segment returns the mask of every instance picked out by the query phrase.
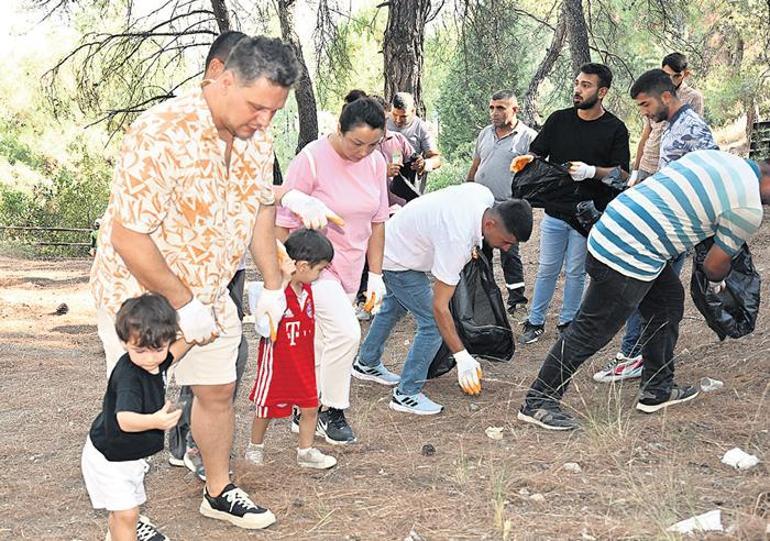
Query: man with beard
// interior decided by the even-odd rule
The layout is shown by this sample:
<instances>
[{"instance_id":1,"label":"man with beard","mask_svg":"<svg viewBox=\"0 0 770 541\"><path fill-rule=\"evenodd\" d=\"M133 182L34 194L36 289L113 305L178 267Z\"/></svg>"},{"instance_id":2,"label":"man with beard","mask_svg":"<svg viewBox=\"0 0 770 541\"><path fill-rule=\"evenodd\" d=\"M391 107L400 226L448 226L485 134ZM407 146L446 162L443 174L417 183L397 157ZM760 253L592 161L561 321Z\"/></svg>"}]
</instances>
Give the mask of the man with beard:
<instances>
[{"instance_id":1,"label":"man with beard","mask_svg":"<svg viewBox=\"0 0 770 541\"><path fill-rule=\"evenodd\" d=\"M655 121L645 117L643 129L638 146L630 182L631 186L656 172L660 169L660 156L661 136L667 124L666 120ZM684 103L690 106L695 113L702 117L704 109L704 100L701 93L687 84L687 80L691 74L686 56L681 53L675 52L665 56L661 62L662 70L670 77L675 89L677 97Z\"/></svg>"},{"instance_id":2,"label":"man with beard","mask_svg":"<svg viewBox=\"0 0 770 541\"><path fill-rule=\"evenodd\" d=\"M467 176L467 182L477 182L488 187L492 192L496 202L502 202L512 197L509 166L513 158L528 153L530 142L538 135L535 131L517 119L518 105L516 97L512 91L502 90L492 95L489 105L489 113L492 124L484 128L478 135L472 163ZM527 299L524 295L524 285L523 268L519 252L518 244L513 244L509 251L500 250L500 257L508 294L507 304L509 313L513 316L518 305L526 305ZM489 244L484 241L482 250L491 264L493 251Z\"/></svg>"},{"instance_id":3,"label":"man with beard","mask_svg":"<svg viewBox=\"0 0 770 541\"><path fill-rule=\"evenodd\" d=\"M570 174L574 181L584 183L583 189L597 192L594 202L598 210L603 210L610 200L600 180L618 165L627 172L629 161L629 133L623 122L603 107L603 101L611 86L612 74L607 65L588 63L581 66L574 83L573 107L557 111L550 115L539 134L530 145L530 153L548 158L550 162L558 164L569 163ZM554 293L557 279L564 264L566 276L561 310L558 323L560 333L570 324L578 309L583 293L585 278L586 239L583 231L579 232L547 207L540 225L540 247L539 264L531 309L520 340L524 344L536 342L544 332L545 316Z\"/></svg>"},{"instance_id":4,"label":"man with beard","mask_svg":"<svg viewBox=\"0 0 770 541\"><path fill-rule=\"evenodd\" d=\"M659 69L647 71L637 79L630 91L630 95L636 102L645 119L657 126L664 125L660 138L659 161L656 170L661 168L691 152L698 150L719 150L711 131L705 122L691 107L680 99L672 78L666 71ZM626 323L626 330L621 346L621 351L616 354L615 358L593 375L597 382L609 383L641 377L643 369L641 315L637 310ZM671 261L672 270L680 276L686 254L681 254ZM632 187L638 180L632 178L629 183Z\"/></svg>"}]
</instances>

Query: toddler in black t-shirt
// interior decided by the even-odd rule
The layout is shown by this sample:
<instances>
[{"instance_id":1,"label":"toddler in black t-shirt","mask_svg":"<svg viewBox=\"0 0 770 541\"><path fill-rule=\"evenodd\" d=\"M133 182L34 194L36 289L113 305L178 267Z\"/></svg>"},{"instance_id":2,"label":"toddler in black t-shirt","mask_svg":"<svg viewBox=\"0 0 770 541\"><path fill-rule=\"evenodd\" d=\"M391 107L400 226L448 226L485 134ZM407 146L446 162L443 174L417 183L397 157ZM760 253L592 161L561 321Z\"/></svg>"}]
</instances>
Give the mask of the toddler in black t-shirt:
<instances>
[{"instance_id":1,"label":"toddler in black t-shirt","mask_svg":"<svg viewBox=\"0 0 770 541\"><path fill-rule=\"evenodd\" d=\"M176 312L164 297L156 294L146 294L124 302L116 316L116 331L127 352L121 357L111 373L103 401L102 410L93 422L83 450L81 465L85 482L93 507L109 511L107 539L131 539L162 541L167 539L146 518L139 515L139 506L146 501L143 481L147 466L145 458L162 450L164 446L164 431L176 425L181 413L180 409L172 410L170 403L165 400L166 374L169 367L186 353L189 347L183 340L177 340L178 326Z\"/></svg>"}]
</instances>

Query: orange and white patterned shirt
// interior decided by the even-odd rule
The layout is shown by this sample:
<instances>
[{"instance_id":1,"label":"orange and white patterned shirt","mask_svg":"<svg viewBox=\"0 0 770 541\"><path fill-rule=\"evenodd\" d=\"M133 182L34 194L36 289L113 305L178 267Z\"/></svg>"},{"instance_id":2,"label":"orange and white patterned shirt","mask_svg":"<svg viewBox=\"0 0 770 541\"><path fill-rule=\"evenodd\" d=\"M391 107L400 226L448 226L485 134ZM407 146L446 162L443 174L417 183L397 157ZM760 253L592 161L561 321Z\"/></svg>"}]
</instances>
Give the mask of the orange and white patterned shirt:
<instances>
[{"instance_id":1,"label":"orange and white patterned shirt","mask_svg":"<svg viewBox=\"0 0 770 541\"><path fill-rule=\"evenodd\" d=\"M225 143L220 139L201 89L199 88L149 109L134 122L124 138L112 185L109 203L102 222L97 254L91 271L90 286L97 306L114 315L124 301L145 291L129 270L110 242L112 225L116 221L132 231L149 234L172 271L203 304L213 304L217 313L223 313L228 286L250 242L260 204L272 204L273 140L269 132L257 131L250 140L233 140L229 172L225 162Z\"/></svg>"}]
</instances>

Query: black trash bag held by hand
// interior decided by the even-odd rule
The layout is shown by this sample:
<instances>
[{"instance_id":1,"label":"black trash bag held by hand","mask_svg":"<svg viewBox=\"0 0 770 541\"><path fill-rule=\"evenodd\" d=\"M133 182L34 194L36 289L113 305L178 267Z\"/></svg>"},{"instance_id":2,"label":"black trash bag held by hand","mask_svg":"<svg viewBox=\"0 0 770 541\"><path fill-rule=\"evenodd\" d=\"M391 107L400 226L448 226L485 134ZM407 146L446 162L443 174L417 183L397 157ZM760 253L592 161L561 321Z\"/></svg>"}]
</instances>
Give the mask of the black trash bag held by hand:
<instances>
[{"instance_id":1,"label":"black trash bag held by hand","mask_svg":"<svg viewBox=\"0 0 770 541\"><path fill-rule=\"evenodd\" d=\"M463 269L460 280L450 301L450 308L457 331L464 346L468 352L494 361L507 362L513 357L515 350L513 333L507 318L502 295L494 280L492 268L482 252L477 249L477 253ZM446 344L442 343L428 370L428 378L435 378L451 370L456 364Z\"/></svg>"},{"instance_id":2,"label":"black trash bag held by hand","mask_svg":"<svg viewBox=\"0 0 770 541\"><path fill-rule=\"evenodd\" d=\"M753 332L759 311L761 279L754 266L748 246L744 244L740 251L733 257L731 271L725 279L726 289L717 295L708 291L708 279L703 269L703 265L706 255L713 244L713 238L708 238L696 246L693 258L693 269L690 287L691 296L696 307L704 317L708 326L723 340L728 336L732 338L739 338Z\"/></svg>"}]
</instances>

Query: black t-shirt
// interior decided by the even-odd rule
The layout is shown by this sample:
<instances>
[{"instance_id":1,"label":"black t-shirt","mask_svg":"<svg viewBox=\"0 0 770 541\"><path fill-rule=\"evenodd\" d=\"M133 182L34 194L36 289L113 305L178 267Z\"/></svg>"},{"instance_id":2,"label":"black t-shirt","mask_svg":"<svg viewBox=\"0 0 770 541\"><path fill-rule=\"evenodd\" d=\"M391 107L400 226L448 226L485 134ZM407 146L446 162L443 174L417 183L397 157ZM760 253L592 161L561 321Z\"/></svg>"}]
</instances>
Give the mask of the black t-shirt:
<instances>
[{"instance_id":1,"label":"black t-shirt","mask_svg":"<svg viewBox=\"0 0 770 541\"><path fill-rule=\"evenodd\" d=\"M125 432L120 429L116 416L118 412L126 411L144 414L153 413L162 408L165 402L166 372L174 360L170 353L160 366L158 374L152 374L131 362L127 353L122 356L111 373L104 398L102 411L93 422L89 434L93 444L109 461L122 461L135 460L155 454L164 448L164 431L156 429L139 432Z\"/></svg>"},{"instance_id":2,"label":"black t-shirt","mask_svg":"<svg viewBox=\"0 0 770 541\"><path fill-rule=\"evenodd\" d=\"M574 107L556 111L549 116L540 132L530 145L529 151L548 160L552 163L561 164L571 161L581 161L589 165L601 167L610 167L619 166L629 172L630 151L629 146L629 133L624 123L607 110L600 118L590 121L582 120ZM582 192L580 200L594 200L598 209L603 210L614 194L598 179L587 179L576 184L576 189ZM555 215L546 207L546 212L551 215Z\"/></svg>"}]
</instances>

